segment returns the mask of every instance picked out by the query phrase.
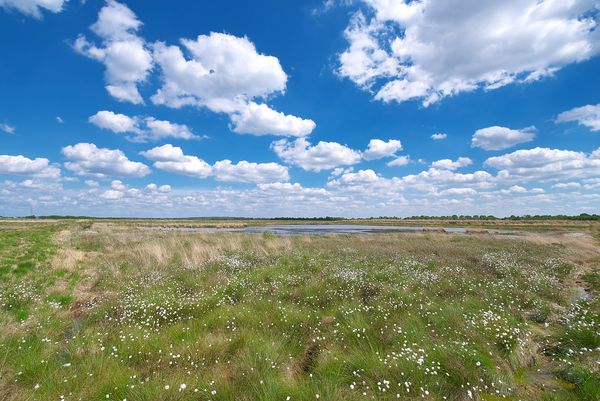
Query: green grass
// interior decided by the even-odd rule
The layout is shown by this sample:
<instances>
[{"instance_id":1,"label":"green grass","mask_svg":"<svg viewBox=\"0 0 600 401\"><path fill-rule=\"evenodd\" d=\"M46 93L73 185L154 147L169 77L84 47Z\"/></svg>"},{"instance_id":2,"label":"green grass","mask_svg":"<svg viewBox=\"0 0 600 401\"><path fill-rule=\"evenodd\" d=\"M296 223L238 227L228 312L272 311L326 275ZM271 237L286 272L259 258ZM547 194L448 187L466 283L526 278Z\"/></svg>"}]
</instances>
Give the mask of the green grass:
<instances>
[{"instance_id":1,"label":"green grass","mask_svg":"<svg viewBox=\"0 0 600 401\"><path fill-rule=\"evenodd\" d=\"M579 269L568 257L581 254L565 247L490 236L456 236L433 233L299 238L283 238L269 235L150 233L123 226L83 225L73 222L68 225L1 226L0 234L10 245L0 245L0 265L5 268L0 285L2 300L0 342L0 394L7 400L81 399L86 400L287 400L339 400L392 399L463 400L467 399L590 400L599 393L596 367L599 325L597 301L568 306L569 284ZM550 382L559 389L550 393L538 385L533 372L547 369ZM85 255L76 265L63 261L68 250ZM69 231L59 248L54 239L60 229ZM27 269L18 265L33 262Z\"/></svg>"}]
</instances>

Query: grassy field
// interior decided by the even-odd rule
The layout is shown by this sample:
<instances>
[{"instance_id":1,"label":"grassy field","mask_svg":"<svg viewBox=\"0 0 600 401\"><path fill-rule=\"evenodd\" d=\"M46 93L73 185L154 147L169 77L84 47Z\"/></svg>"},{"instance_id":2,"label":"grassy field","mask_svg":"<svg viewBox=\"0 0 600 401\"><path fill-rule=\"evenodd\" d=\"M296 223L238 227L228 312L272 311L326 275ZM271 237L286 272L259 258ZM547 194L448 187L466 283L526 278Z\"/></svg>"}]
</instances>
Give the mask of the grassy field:
<instances>
[{"instance_id":1,"label":"grassy field","mask_svg":"<svg viewBox=\"0 0 600 401\"><path fill-rule=\"evenodd\" d=\"M140 230L138 221L16 221L0 221L0 400L406 400L600 400L600 241L584 223L580 233L548 229L511 236L448 234L431 232L344 236L281 237L232 233L207 234Z\"/></svg>"}]
</instances>

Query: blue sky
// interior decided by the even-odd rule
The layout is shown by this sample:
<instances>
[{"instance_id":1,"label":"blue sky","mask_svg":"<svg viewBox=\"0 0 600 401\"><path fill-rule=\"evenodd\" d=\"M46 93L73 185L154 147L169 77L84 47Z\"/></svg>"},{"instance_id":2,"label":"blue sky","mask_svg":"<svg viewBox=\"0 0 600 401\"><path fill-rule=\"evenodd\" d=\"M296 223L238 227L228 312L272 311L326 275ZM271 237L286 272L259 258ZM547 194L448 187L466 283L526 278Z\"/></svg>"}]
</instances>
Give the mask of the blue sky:
<instances>
[{"instance_id":1,"label":"blue sky","mask_svg":"<svg viewBox=\"0 0 600 401\"><path fill-rule=\"evenodd\" d=\"M183 2L24 0L0 0L0 113L0 215L47 214L78 214L104 216L359 216L439 214L559 214L597 213L600 209L600 41L598 1L415 1L391 0L335 1Z\"/></svg>"}]
</instances>

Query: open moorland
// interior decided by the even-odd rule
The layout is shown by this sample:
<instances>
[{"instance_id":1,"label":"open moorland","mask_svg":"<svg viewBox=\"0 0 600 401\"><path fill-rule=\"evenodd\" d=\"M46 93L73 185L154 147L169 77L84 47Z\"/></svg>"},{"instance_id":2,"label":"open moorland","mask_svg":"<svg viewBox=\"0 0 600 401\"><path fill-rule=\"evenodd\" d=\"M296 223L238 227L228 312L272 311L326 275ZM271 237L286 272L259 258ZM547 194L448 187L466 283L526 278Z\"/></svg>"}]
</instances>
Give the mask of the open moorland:
<instances>
[{"instance_id":1,"label":"open moorland","mask_svg":"<svg viewBox=\"0 0 600 401\"><path fill-rule=\"evenodd\" d=\"M476 228L459 234L433 230L359 235L312 235L282 236L236 232L199 232L143 229L149 226L245 226L256 222L215 222L115 220L0 220L0 400L396 400L600 400L600 242L598 222L484 223L480 222L409 222L418 226L461 225ZM507 226L512 232L489 234L477 227Z\"/></svg>"}]
</instances>

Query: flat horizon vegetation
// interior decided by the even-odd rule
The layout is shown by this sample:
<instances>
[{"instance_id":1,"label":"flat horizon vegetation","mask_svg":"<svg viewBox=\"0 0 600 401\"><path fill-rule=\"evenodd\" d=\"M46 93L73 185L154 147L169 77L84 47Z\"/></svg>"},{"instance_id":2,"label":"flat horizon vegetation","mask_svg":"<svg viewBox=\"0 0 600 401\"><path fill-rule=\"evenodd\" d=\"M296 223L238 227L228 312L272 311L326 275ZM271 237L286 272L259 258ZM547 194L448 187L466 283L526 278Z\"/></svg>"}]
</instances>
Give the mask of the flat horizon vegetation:
<instances>
[{"instance_id":1,"label":"flat horizon vegetation","mask_svg":"<svg viewBox=\"0 0 600 401\"><path fill-rule=\"evenodd\" d=\"M515 236L470 235L431 233L282 237L233 233L213 234L147 231L119 222L60 221L46 222L0 222L0 399L12 400L418 400L598 400L600 392L600 264L599 241L590 235L531 233Z\"/></svg>"}]
</instances>

